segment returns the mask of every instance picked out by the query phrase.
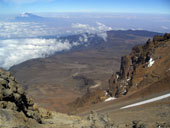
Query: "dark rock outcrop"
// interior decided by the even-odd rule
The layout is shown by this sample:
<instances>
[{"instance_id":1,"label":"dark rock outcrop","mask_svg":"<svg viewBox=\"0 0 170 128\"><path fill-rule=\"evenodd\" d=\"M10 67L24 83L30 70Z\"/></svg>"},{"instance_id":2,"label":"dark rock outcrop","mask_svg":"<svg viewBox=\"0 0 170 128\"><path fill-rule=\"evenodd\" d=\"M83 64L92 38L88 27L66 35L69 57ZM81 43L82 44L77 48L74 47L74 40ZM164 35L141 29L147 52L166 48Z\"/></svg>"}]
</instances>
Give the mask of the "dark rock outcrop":
<instances>
[{"instance_id":1,"label":"dark rock outcrop","mask_svg":"<svg viewBox=\"0 0 170 128\"><path fill-rule=\"evenodd\" d=\"M26 96L25 93L17 82L16 82L14 77L12 76L11 76L10 72L8 72L2 69L0 69L0 109L8 109L20 112L23 112L26 117L31 118L35 120L40 123L44 122L43 121L43 118L49 118L50 116L50 114L47 110L46 112L42 109L41 109L34 103L32 99Z\"/></svg>"},{"instance_id":2,"label":"dark rock outcrop","mask_svg":"<svg viewBox=\"0 0 170 128\"><path fill-rule=\"evenodd\" d=\"M148 68L152 67L153 63L155 63L155 61L158 61L160 63L165 60L161 60L161 54L160 52L162 48L162 51L164 47L166 47L170 39L170 34L166 34L163 36L154 36L153 40L149 39L146 43L145 45L138 45L132 48L132 52L128 55L121 58L121 62L120 71L112 75L112 76L109 81L109 90L112 94L113 96L117 97L122 95L126 95L130 88L133 87L137 87L141 85L143 83L144 86L144 83L146 76L148 81L147 83L155 82L154 79L150 81L149 82L149 78L153 78L155 76L154 74L154 70ZM157 76L157 80L160 76L161 78L161 73L159 71L155 71L155 72L159 72ZM149 72L150 69L150 74L148 74L144 72Z\"/></svg>"}]
</instances>

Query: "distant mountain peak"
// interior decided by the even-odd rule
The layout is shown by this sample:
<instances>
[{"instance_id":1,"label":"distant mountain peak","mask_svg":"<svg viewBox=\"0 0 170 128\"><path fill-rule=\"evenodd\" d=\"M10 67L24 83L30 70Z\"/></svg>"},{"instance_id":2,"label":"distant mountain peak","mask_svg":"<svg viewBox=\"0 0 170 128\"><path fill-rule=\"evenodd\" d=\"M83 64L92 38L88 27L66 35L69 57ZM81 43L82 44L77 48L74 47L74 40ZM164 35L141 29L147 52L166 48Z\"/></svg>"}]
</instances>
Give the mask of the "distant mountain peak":
<instances>
[{"instance_id":1,"label":"distant mountain peak","mask_svg":"<svg viewBox=\"0 0 170 128\"><path fill-rule=\"evenodd\" d=\"M13 21L19 22L17 21L21 22L25 22L36 21L43 21L41 20L46 19L42 17L31 13L25 12L24 12L19 15L20 16L15 17Z\"/></svg>"},{"instance_id":2,"label":"distant mountain peak","mask_svg":"<svg viewBox=\"0 0 170 128\"><path fill-rule=\"evenodd\" d=\"M21 13L20 17L29 17L34 15L32 13L24 12L22 13Z\"/></svg>"}]
</instances>

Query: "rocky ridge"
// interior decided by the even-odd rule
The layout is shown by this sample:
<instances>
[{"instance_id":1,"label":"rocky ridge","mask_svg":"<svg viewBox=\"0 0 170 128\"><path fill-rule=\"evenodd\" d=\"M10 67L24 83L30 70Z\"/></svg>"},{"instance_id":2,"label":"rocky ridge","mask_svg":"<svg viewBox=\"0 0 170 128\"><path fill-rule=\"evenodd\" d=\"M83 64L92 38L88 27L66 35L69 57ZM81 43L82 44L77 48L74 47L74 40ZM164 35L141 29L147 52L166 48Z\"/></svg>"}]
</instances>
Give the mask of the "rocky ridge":
<instances>
[{"instance_id":1,"label":"rocky ridge","mask_svg":"<svg viewBox=\"0 0 170 128\"><path fill-rule=\"evenodd\" d=\"M170 34L166 34L162 36L154 36L153 40L149 39L146 43L145 45L138 45L134 47L133 47L132 51L129 55L121 57L121 62L120 71L113 74L109 81L109 87L108 92L110 92L112 96L118 97L124 95L126 95L129 91L133 91L153 84L164 79L169 78L169 71L170 63L169 59L170 57L168 51L170 49L169 44L170 46Z\"/></svg>"}]
</instances>

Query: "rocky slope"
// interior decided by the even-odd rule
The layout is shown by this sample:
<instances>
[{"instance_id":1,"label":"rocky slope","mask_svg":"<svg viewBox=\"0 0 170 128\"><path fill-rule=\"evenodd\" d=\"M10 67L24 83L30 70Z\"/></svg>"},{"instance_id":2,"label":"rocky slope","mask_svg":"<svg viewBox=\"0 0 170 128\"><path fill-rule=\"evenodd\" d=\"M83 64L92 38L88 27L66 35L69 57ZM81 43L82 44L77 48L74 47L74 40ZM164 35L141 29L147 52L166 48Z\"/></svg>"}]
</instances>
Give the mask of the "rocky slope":
<instances>
[{"instance_id":1,"label":"rocky slope","mask_svg":"<svg viewBox=\"0 0 170 128\"><path fill-rule=\"evenodd\" d=\"M65 114L62 114L54 112L50 112L37 106L33 101L33 100L25 95L25 93L20 86L15 80L16 79L12 76L11 76L10 72L5 71L2 69L0 69L0 128L41 128L39 127L46 128L92 128L90 127L97 128L112 128L113 124L108 117L109 116L99 115L95 112L91 112L91 113L87 118L83 119L79 117L73 116L69 116Z\"/></svg>"},{"instance_id":2,"label":"rocky slope","mask_svg":"<svg viewBox=\"0 0 170 128\"><path fill-rule=\"evenodd\" d=\"M169 55L170 47L170 34L166 34L163 36L154 36L153 40L149 39L146 43L145 45L138 45L134 47L133 47L132 51L129 55L121 57L121 62L120 71L112 75L111 79L109 81L109 91L113 96L118 97L122 95L126 95L129 92L133 92L142 88L149 87L147 86L152 86L152 90L154 90L159 89L156 91L166 91L167 88L169 88L170 79L170 71L169 73L170 67L170 53ZM161 82L163 84L160 86Z\"/></svg>"}]
</instances>

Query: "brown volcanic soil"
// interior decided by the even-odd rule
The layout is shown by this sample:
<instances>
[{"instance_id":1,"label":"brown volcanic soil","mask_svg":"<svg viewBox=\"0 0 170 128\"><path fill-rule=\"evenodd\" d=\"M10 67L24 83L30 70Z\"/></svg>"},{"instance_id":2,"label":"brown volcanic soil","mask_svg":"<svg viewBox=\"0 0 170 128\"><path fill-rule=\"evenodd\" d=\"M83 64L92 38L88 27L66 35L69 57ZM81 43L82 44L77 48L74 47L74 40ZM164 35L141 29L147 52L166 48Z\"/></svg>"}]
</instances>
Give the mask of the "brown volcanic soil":
<instances>
[{"instance_id":1,"label":"brown volcanic soil","mask_svg":"<svg viewBox=\"0 0 170 128\"><path fill-rule=\"evenodd\" d=\"M126 54L130 51L131 47L137 44L144 43L150 37L142 36L138 36L131 34L128 36L131 38L123 37L118 37L114 36L111 32L107 42L95 47L72 51L59 54L46 58L30 60L18 65L14 66L10 70L15 77L17 81L21 84L28 94L30 96L38 103L43 106L49 109L54 110L61 112L69 112L69 105L66 105L73 101L77 98L83 96L89 86L94 86L100 82L100 88L106 88L108 85L108 80L113 72L117 71L119 69L120 61L120 57Z\"/></svg>"},{"instance_id":2,"label":"brown volcanic soil","mask_svg":"<svg viewBox=\"0 0 170 128\"><path fill-rule=\"evenodd\" d=\"M47 110L52 110L59 111L65 113L63 112L68 112L69 106L67 104L73 101L79 96L82 96L76 91L74 91L68 88L68 89L58 87L50 85L35 85L37 86L33 86L28 89L27 92L29 92L28 94L35 99L35 101L43 107L49 109ZM37 90L39 91L37 94ZM50 106L49 104L50 102Z\"/></svg>"},{"instance_id":3,"label":"brown volcanic soil","mask_svg":"<svg viewBox=\"0 0 170 128\"><path fill-rule=\"evenodd\" d=\"M115 71L119 65L119 61L118 57L108 57L107 55L98 53L97 51L92 51L83 52L77 52L69 54L59 55L54 56L50 58L33 60L28 62L29 63L23 65L13 72L16 78L24 87L29 96L36 100L35 101L48 108L62 112L67 108L66 104L70 103L78 97L82 96L86 91L87 87L94 86L98 82L102 83L99 85L104 87L107 82L114 69ZM115 65L113 70L113 65Z\"/></svg>"},{"instance_id":4,"label":"brown volcanic soil","mask_svg":"<svg viewBox=\"0 0 170 128\"><path fill-rule=\"evenodd\" d=\"M134 107L121 110L120 108L127 105L135 103L152 98L156 96L157 95L151 96L141 97L137 97L129 99L129 96L114 100L109 102L101 103L95 106L91 107L87 109L81 110L83 112L77 112L79 116L86 116L92 110L94 110L102 114L108 114L111 119L113 120L115 125L119 126L119 128L132 128L133 123L131 123L135 121L139 121L143 124L148 128L154 128L159 127L156 125L162 125L162 128L168 128L170 127L170 98L168 98L154 102L146 104L139 106ZM162 94L164 93L160 94L158 95L164 95Z\"/></svg>"}]
</instances>

